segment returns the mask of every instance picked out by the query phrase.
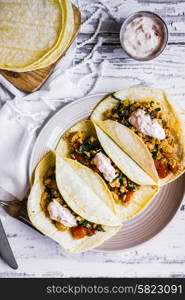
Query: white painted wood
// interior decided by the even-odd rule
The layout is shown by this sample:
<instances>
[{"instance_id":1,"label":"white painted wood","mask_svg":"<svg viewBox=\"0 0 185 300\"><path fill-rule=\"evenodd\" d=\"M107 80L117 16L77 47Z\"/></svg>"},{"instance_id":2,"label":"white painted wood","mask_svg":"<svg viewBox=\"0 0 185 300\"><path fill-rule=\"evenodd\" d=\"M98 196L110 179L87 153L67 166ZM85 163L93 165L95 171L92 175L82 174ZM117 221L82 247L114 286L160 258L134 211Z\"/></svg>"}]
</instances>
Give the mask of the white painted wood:
<instances>
[{"instance_id":1,"label":"white painted wood","mask_svg":"<svg viewBox=\"0 0 185 300\"><path fill-rule=\"evenodd\" d=\"M92 92L108 92L134 85L149 85L163 88L172 94L175 101L185 110L185 12L185 1L165 0L161 1L157 0L102 0L98 2L107 6L113 18L105 10L103 16L103 22L100 33L96 40L77 50L75 60L76 64L86 57L100 36L103 43L98 49L93 59L95 72L94 81L102 69L102 77ZM134 249L129 250L122 253L96 253L92 251L79 255L66 255L59 246L48 238L44 237L0 211L3 216L2 220L19 265L18 271L13 271L0 260L0 277L105 277L185 277L185 199L182 207L174 219L162 233L147 243ZM169 28L169 44L165 51L158 59L145 63L137 62L127 57L123 52L119 43L119 29L122 21L128 14L139 10L149 10L158 13L166 20ZM87 25L83 27L78 39L78 44L91 36L96 28L98 20L98 16ZM96 9L89 6L99 1L79 0L79 5L85 21ZM83 75L89 73L89 66L81 66L75 70L75 79L79 80ZM88 89L92 83L87 79L82 82Z\"/></svg>"}]
</instances>

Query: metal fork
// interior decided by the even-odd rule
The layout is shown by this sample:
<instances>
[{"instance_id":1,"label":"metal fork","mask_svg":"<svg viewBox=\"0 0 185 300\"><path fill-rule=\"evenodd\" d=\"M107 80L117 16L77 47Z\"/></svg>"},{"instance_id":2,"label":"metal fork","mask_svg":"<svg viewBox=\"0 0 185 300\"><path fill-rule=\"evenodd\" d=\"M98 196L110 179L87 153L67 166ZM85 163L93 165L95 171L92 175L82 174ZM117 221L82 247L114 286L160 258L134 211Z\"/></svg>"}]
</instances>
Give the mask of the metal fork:
<instances>
[{"instance_id":1,"label":"metal fork","mask_svg":"<svg viewBox=\"0 0 185 300\"><path fill-rule=\"evenodd\" d=\"M6 201L0 200L0 205L10 216L15 218L27 225L40 233L42 233L36 229L32 224L29 219L27 212L26 203L27 203L27 199L22 200L24 201L14 200L10 201Z\"/></svg>"}]
</instances>

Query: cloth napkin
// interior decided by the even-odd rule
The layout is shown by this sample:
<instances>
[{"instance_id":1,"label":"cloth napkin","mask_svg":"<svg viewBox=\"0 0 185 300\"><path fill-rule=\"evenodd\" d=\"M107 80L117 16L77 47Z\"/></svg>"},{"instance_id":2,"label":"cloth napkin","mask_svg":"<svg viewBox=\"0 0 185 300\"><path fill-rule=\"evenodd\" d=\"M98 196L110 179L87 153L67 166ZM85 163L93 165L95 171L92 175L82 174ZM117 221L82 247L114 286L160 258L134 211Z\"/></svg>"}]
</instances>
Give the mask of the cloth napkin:
<instances>
[{"instance_id":1,"label":"cloth napkin","mask_svg":"<svg viewBox=\"0 0 185 300\"><path fill-rule=\"evenodd\" d=\"M0 187L16 197L17 198L22 199L26 193L27 189L28 174L27 170L28 166L29 158L38 130L42 125L47 117L55 111L59 105L53 104L51 99L68 99L69 97L68 91L76 89L69 75L69 72L65 71L67 68L71 68L71 64L73 59L75 47L73 46L65 57L57 67L50 78L41 90L30 95L26 95L18 90L8 82L1 76L0 79L0 83L4 86L0 88L1 101L2 105L0 111L0 134L1 138L0 145L0 164L1 168L0 175ZM10 98L14 95L13 99Z\"/></svg>"}]
</instances>

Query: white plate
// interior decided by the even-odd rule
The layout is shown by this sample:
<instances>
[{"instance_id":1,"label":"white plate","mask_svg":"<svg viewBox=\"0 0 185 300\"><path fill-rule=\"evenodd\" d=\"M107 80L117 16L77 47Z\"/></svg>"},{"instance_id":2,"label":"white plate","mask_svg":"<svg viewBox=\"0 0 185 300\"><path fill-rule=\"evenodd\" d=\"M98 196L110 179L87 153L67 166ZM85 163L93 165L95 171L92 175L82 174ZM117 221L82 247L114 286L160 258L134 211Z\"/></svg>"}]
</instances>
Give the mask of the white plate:
<instances>
[{"instance_id":1,"label":"white plate","mask_svg":"<svg viewBox=\"0 0 185 300\"><path fill-rule=\"evenodd\" d=\"M104 243L95 250L102 251L122 251L129 248L134 247L152 238L162 230L170 221L174 216L179 208L183 198L184 192L184 181L185 177L184 175L175 181L163 187L158 194L139 215L130 220L124 222L121 230L113 237ZM100 94L98 95L90 96L73 102L64 107L53 116L44 127L40 133L37 139L32 152L30 161L29 170L30 178L35 167L45 153L52 149L55 149L57 143L61 135L69 128L76 123L83 119L88 118L92 110L95 106L106 94Z\"/></svg>"}]
</instances>

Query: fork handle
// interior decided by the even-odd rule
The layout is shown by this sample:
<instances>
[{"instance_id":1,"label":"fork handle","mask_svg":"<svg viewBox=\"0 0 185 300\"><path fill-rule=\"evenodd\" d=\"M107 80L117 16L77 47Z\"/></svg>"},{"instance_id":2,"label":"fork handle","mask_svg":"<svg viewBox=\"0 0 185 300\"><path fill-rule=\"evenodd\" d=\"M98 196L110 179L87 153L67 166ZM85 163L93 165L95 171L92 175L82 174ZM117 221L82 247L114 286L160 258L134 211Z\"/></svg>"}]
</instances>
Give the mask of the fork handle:
<instances>
[{"instance_id":1,"label":"fork handle","mask_svg":"<svg viewBox=\"0 0 185 300\"><path fill-rule=\"evenodd\" d=\"M9 215L13 217L18 217L22 210L23 209L25 210L26 209L26 205L25 200L21 201L17 200L7 201L0 200L0 206L2 206Z\"/></svg>"}]
</instances>

